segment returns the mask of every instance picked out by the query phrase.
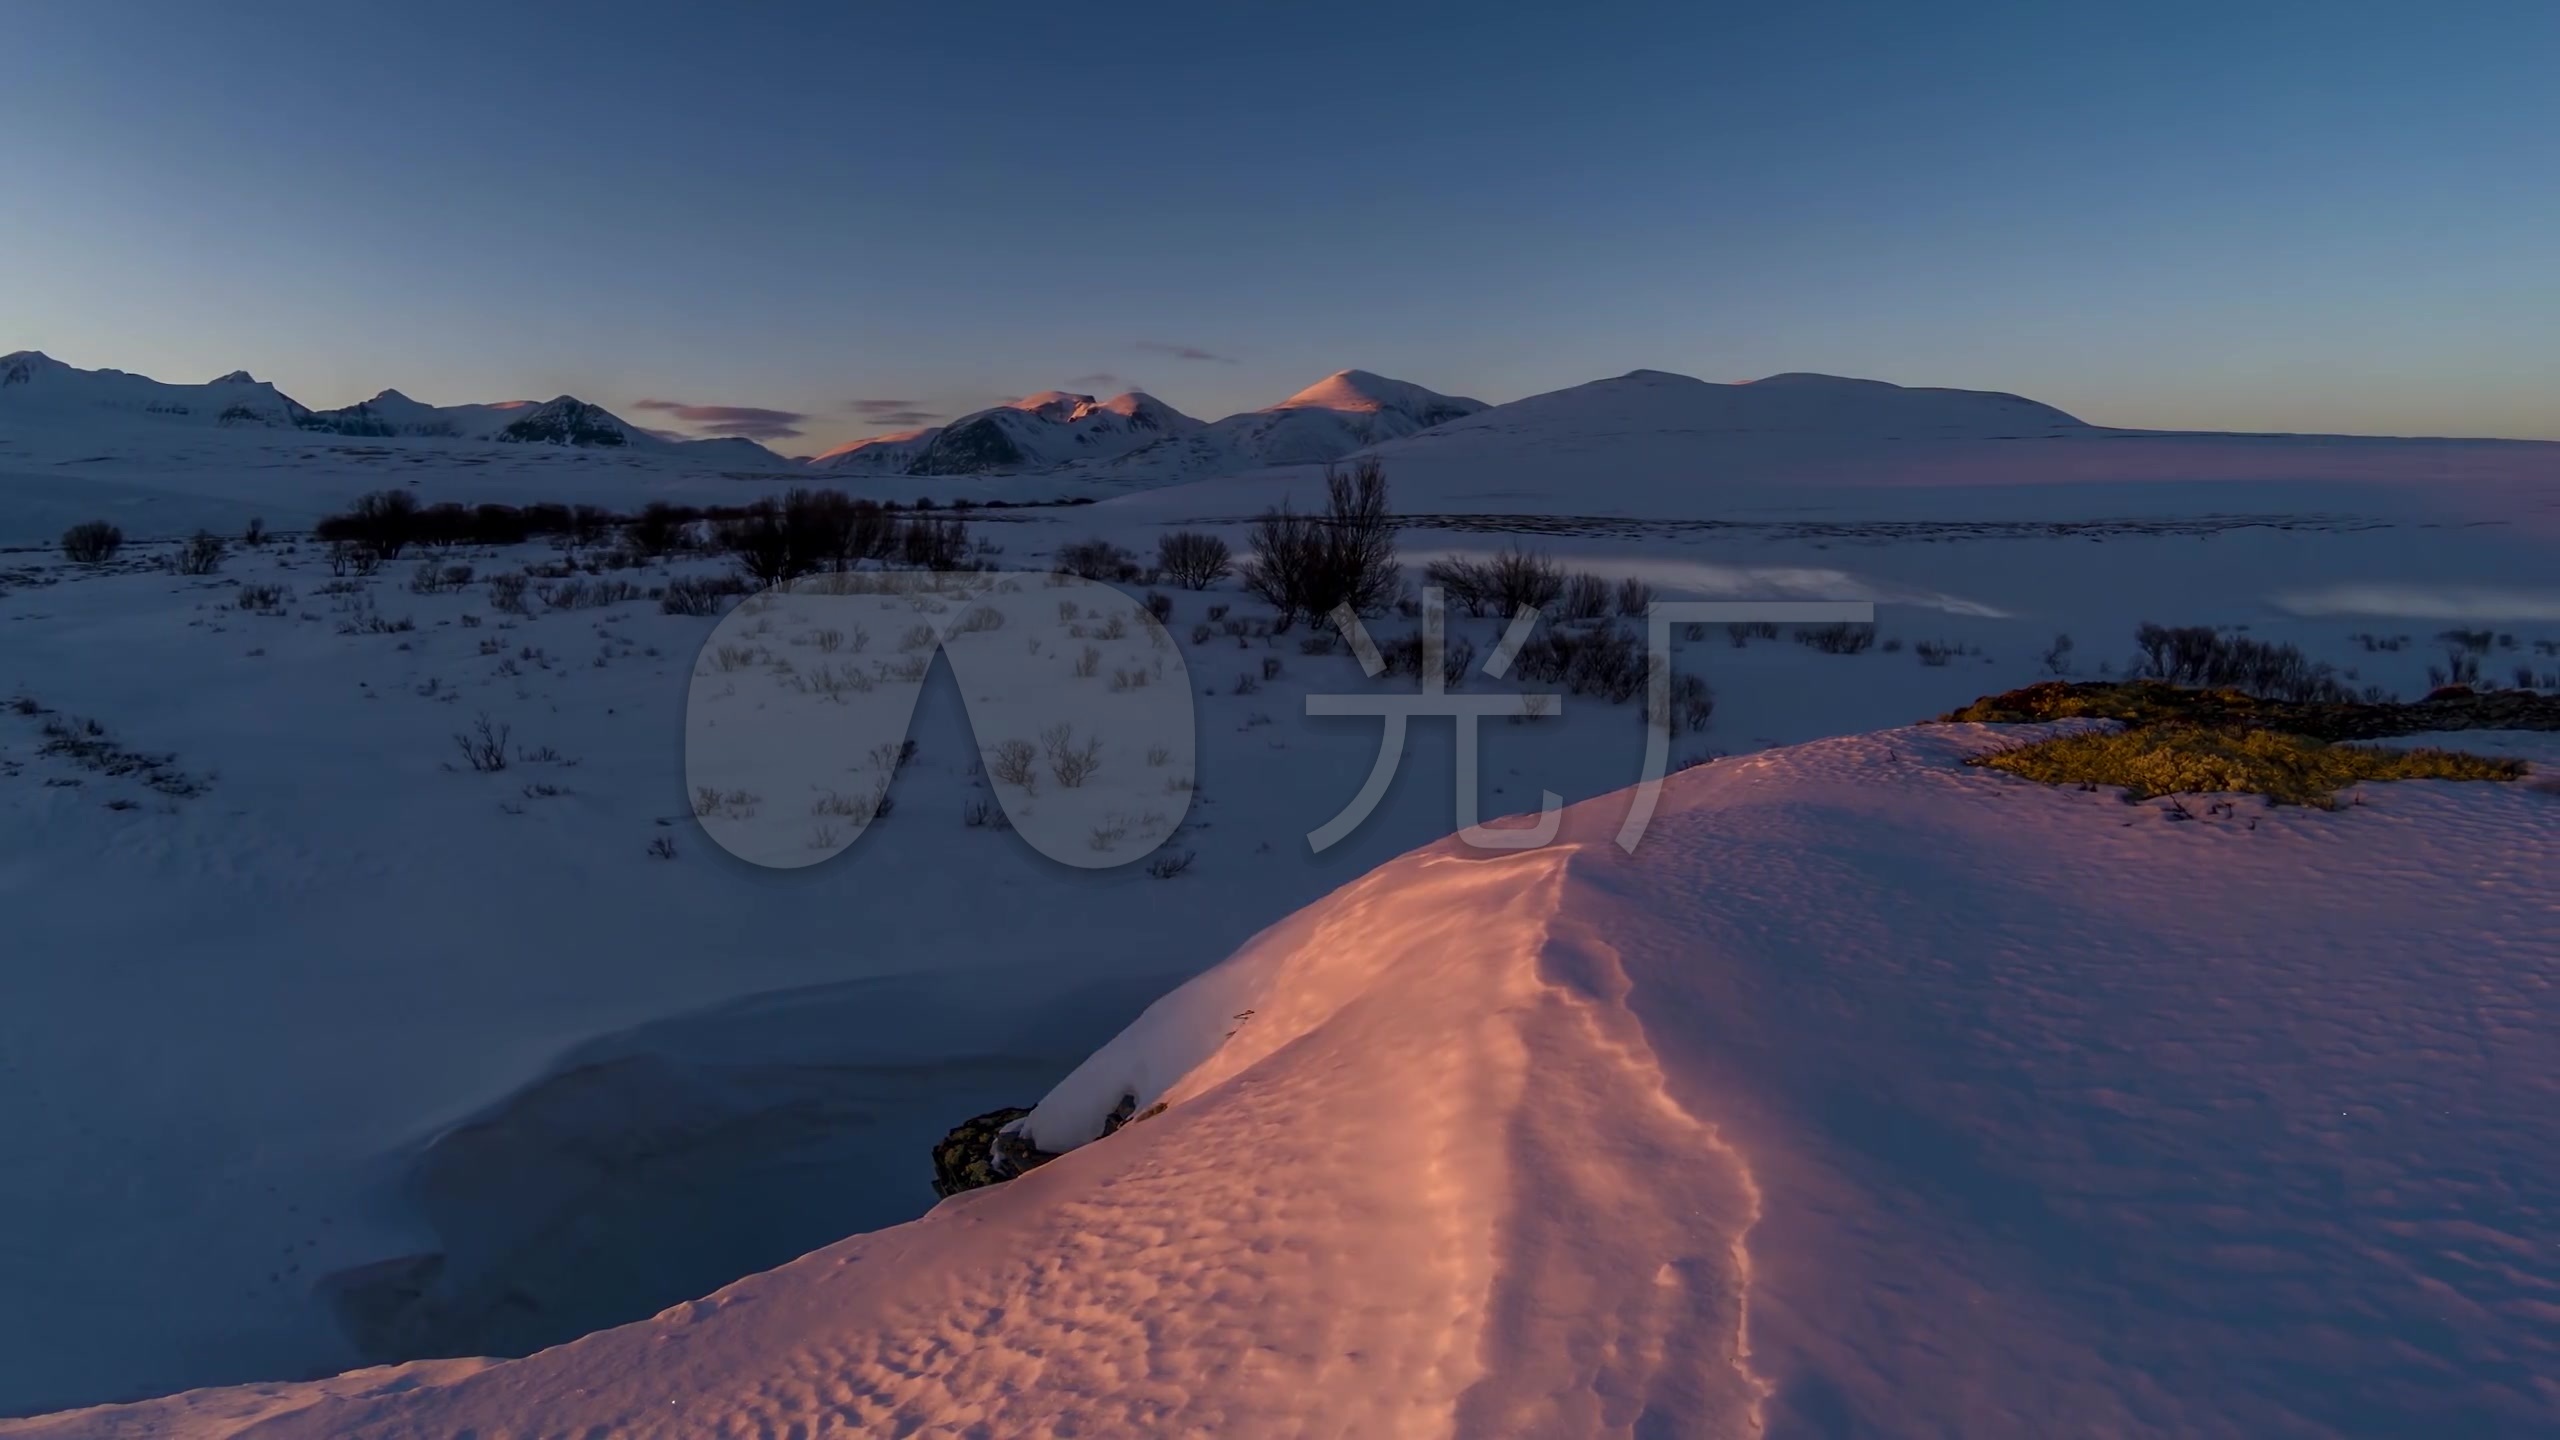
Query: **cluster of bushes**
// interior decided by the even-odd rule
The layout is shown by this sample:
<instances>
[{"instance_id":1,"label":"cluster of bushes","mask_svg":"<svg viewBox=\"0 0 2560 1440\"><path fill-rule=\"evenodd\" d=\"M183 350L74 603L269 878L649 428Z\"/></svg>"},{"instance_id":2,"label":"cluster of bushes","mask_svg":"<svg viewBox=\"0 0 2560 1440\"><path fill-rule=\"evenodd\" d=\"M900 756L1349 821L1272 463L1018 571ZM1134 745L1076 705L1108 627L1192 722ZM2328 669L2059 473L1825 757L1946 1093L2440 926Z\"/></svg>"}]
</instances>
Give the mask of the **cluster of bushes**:
<instances>
[{"instance_id":1,"label":"cluster of bushes","mask_svg":"<svg viewBox=\"0 0 2560 1440\"><path fill-rule=\"evenodd\" d=\"M2225 634L2207 626L2168 627L2146 622L2136 630L2137 656L2131 673L2136 678L2158 679L2179 685L2238 690L2253 695L2298 703L2346 702L2356 698L2327 664L2312 661L2293 645L2258 641L2246 636Z\"/></svg>"},{"instance_id":2,"label":"cluster of bushes","mask_svg":"<svg viewBox=\"0 0 2560 1440\"><path fill-rule=\"evenodd\" d=\"M743 574L760 583L771 584L812 573L849 570L866 561L939 571L967 569L975 552L963 520L939 519L920 513L900 518L892 506L831 491L795 489L779 501L763 500L720 522L714 532L716 542L733 556Z\"/></svg>"},{"instance_id":3,"label":"cluster of bushes","mask_svg":"<svg viewBox=\"0 0 2560 1440\"><path fill-rule=\"evenodd\" d=\"M511 546L539 537L560 537L579 545L598 545L629 522L625 517L599 506L540 503L521 507L501 504L464 505L451 502L423 505L411 491L385 489L362 496L346 511L323 518L314 528L314 537L325 542L363 548L384 561L396 559L411 546L445 549L467 546Z\"/></svg>"},{"instance_id":4,"label":"cluster of bushes","mask_svg":"<svg viewBox=\"0 0 2560 1440\"><path fill-rule=\"evenodd\" d=\"M1457 557L1435 560L1425 567L1425 582L1442 590L1445 598L1473 617L1514 615L1525 606L1564 621L1591 621L1614 615L1644 617L1655 596L1650 584L1629 576L1614 582L1587 572L1566 573L1549 556L1515 546L1484 560Z\"/></svg>"}]
</instances>

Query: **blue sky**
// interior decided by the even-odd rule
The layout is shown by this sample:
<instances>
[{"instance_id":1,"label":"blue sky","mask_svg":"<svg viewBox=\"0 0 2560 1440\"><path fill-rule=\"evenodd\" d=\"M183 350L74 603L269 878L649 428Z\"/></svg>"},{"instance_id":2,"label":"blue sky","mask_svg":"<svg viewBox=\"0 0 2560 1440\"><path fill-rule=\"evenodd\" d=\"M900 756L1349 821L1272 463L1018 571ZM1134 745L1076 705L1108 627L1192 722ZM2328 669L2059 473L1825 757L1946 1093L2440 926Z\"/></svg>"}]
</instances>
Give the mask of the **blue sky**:
<instances>
[{"instance_id":1,"label":"blue sky","mask_svg":"<svg viewBox=\"0 0 2560 1440\"><path fill-rule=\"evenodd\" d=\"M8 9L0 65L0 345L186 380L244 366L312 405L346 404L388 384L435 403L573 392L653 424L681 416L639 401L780 411L793 453L1040 388L1144 389L1206 418L1266 403L1349 365L1496 402L1646 366L1730 381L1793 368L2022 392L2110 424L2560 437L2560 6L2320 3L1610 5L822 5L225 6L36 0Z\"/></svg>"}]
</instances>

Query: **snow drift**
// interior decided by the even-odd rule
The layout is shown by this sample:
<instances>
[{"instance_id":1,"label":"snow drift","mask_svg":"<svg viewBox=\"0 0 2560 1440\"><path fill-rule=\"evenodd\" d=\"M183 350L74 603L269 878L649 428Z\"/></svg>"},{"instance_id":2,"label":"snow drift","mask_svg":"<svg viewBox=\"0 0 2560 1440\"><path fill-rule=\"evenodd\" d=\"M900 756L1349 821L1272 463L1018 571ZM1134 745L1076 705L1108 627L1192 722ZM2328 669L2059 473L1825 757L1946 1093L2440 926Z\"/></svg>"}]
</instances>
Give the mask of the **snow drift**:
<instances>
[{"instance_id":1,"label":"snow drift","mask_svg":"<svg viewBox=\"0 0 2560 1440\"><path fill-rule=\"evenodd\" d=\"M2560 863L2560 800L2530 785L2394 785L2339 813L2259 809L2180 824L2107 795L2041 788L1958 763L2018 735L1954 725L1808 744L1676 775L1633 856L1612 844L1626 796L1575 806L1556 846L1491 857L1447 842L1404 856L1284 921L1158 1004L1056 1088L1024 1122L1044 1145L1088 1141L1125 1097L1167 1108L1007 1185L954 1197L917 1222L848 1240L645 1321L507 1364L436 1363L0 1424L0 1434L49 1437L795 1433L1483 1436L2528 1434L2560 1424L2551 1195L2560 1189L2560 1020L2541 999L2560 963L2548 877Z\"/></svg>"}]
</instances>

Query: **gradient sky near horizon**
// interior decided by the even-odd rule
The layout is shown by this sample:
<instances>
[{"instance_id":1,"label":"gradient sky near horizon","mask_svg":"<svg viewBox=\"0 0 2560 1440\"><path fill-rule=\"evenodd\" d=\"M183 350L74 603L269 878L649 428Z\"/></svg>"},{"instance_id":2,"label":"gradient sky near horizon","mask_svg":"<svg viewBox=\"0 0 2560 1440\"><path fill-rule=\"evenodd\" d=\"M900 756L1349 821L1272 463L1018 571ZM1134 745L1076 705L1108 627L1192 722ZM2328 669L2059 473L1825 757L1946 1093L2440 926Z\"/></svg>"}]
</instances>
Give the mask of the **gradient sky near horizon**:
<instances>
[{"instance_id":1,"label":"gradient sky near horizon","mask_svg":"<svg viewBox=\"0 0 2560 1440\"><path fill-rule=\"evenodd\" d=\"M650 425L742 428L793 454L1046 388L1143 389L1207 419L1270 402L1352 365L1495 402L1647 367L1730 381L1795 369L2021 392L2104 424L2560 438L2560 6L2544 3L1956 4L1208 5L314 5L32 1L7 10L0 81L0 346L189 381L244 367L313 406L344 405L389 385L434 403L575 393Z\"/></svg>"}]
</instances>

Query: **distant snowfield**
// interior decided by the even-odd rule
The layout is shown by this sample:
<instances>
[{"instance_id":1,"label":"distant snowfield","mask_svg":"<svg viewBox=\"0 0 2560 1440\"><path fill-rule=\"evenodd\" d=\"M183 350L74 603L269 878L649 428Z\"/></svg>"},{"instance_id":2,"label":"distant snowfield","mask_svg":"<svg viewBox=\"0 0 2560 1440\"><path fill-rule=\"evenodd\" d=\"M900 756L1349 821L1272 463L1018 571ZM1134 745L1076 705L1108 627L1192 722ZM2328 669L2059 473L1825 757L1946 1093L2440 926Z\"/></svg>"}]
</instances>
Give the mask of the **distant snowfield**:
<instances>
[{"instance_id":1,"label":"distant snowfield","mask_svg":"<svg viewBox=\"0 0 2560 1440\"><path fill-rule=\"evenodd\" d=\"M845 1241L644 1322L512 1364L415 1368L298 1387L208 1393L13 1427L13 1434L104 1436L823 1433L1539 1435L2054 1434L2262 1435L2332 1433L2528 1434L2560 1415L2546 1196L2560 1176L2560 1023L2539 1000L2556 957L2547 877L2560 859L2553 797L2521 787L2388 786L2359 808L2177 824L2109 797L2034 787L1957 764L2003 736L1958 726L1823 742L1686 773L1633 857L1615 849L1616 798L1577 807L1558 846L1502 858L1437 844L1391 863L1277 925L1157 1006L1044 1102L1033 1123L1080 1131L1123 1089L1168 1109L1010 1185L949 1201L915 1223Z\"/></svg>"},{"instance_id":2,"label":"distant snowfield","mask_svg":"<svg viewBox=\"0 0 2560 1440\"><path fill-rule=\"evenodd\" d=\"M412 556L339 595L317 550L242 552L202 580L150 568L150 543L102 574L0 553L0 685L209 781L182 800L39 753L42 717L0 711L1 1115L0 1415L256 1381L274 1384L9 1425L8 1434L338 1435L814 1433L1753 1434L2051 1434L2056 1414L2126 1434L2533 1433L2553 1423L2553 1174L2556 795L2535 787L2374 786L2362 807L2195 823L1958 766L1987 733L1893 728L2039 676L2057 633L2076 675L2123 662L2137 621L2243 625L2411 695L2450 624L2505 631L2485 663L2560 669L2548 544L2560 530L2560 446L2077 433L2042 439L1872 431L1816 404L1806 432L1716 431L1694 392L1627 376L1524 431L1500 407L1382 445L1409 560L1523 543L1677 597L1872 598L1893 651L1827 656L1781 640L1683 642L1719 702L1656 826L1632 860L1607 847L1641 754L1633 710L1569 698L1555 721L1487 727L1488 810L1583 800L1564 847L1501 860L1434 844L1452 828L1450 725L1418 722L1387 804L1342 847L1311 857L1302 838L1348 803L1378 746L1376 723L1305 718L1306 695L1412 688L1223 623L1264 613L1231 585L1174 599L1200 730L1184 875L1071 871L961 817L987 795L948 669L926 683L893 813L827 863L785 872L734 862L697 825L684 771L685 697L715 623L634 603L506 617L484 593L411 594ZM667 456L213 429L89 435L0 426L0 543L38 544L101 515L140 537L299 524L389 484L434 501L719 502L816 482L889 497L1104 495L1091 507L979 513L972 527L1027 569L1063 541L1242 523L1321 476L1304 466L1143 490L1069 473L998 480L710 474ZM1077 1139L1128 1092L1171 1108L1018 1183L933 1207L925 1147L954 1121L1050 1090L1037 1127ZM423 1366L292 1385L385 1355L522 1351L676 1305L659 1319L516 1363ZM486 711L532 759L473 775L451 738ZM556 557L536 547L444 557L490 575ZM246 583L292 586L280 616L234 608ZM2465 738L2560 765L2544 736Z\"/></svg>"}]
</instances>

